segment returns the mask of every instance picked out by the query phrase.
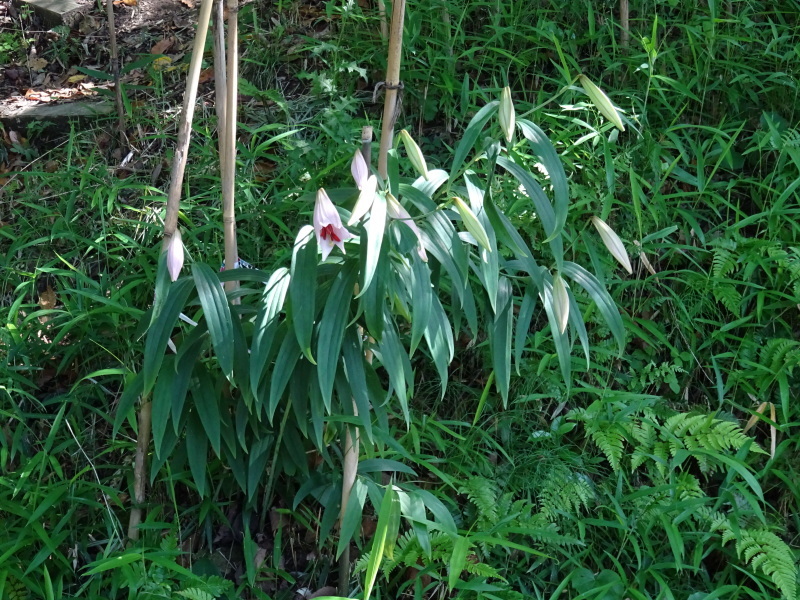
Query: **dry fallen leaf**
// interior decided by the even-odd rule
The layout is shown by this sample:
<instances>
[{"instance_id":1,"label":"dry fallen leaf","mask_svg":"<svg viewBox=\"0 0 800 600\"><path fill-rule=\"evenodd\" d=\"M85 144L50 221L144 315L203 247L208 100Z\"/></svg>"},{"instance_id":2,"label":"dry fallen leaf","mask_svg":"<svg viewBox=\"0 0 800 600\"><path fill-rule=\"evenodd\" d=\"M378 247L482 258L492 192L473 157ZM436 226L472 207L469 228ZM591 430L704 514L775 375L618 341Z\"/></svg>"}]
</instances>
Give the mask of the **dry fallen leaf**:
<instances>
[{"instance_id":1,"label":"dry fallen leaf","mask_svg":"<svg viewBox=\"0 0 800 600\"><path fill-rule=\"evenodd\" d=\"M38 56L37 58L31 58L26 62L29 68L34 71L43 71L49 64L47 60Z\"/></svg>"},{"instance_id":2,"label":"dry fallen leaf","mask_svg":"<svg viewBox=\"0 0 800 600\"><path fill-rule=\"evenodd\" d=\"M194 8L194 4L193 0L180 0L182 4L189 8Z\"/></svg>"},{"instance_id":3,"label":"dry fallen leaf","mask_svg":"<svg viewBox=\"0 0 800 600\"><path fill-rule=\"evenodd\" d=\"M76 83L82 81L88 76L84 74L77 74L79 75L74 75L69 77L67 80L70 83Z\"/></svg>"},{"instance_id":4,"label":"dry fallen leaf","mask_svg":"<svg viewBox=\"0 0 800 600\"><path fill-rule=\"evenodd\" d=\"M214 71L213 67L209 67L209 68L202 70L199 76L199 84L205 83L214 79Z\"/></svg>"},{"instance_id":5,"label":"dry fallen leaf","mask_svg":"<svg viewBox=\"0 0 800 600\"><path fill-rule=\"evenodd\" d=\"M138 4L138 0L114 0L113 4L117 6L121 5L128 6L135 6Z\"/></svg>"},{"instance_id":6,"label":"dry fallen leaf","mask_svg":"<svg viewBox=\"0 0 800 600\"><path fill-rule=\"evenodd\" d=\"M169 49L175 42L175 38L164 38L155 44L151 49L151 54L165 54Z\"/></svg>"},{"instance_id":7,"label":"dry fallen leaf","mask_svg":"<svg viewBox=\"0 0 800 600\"><path fill-rule=\"evenodd\" d=\"M48 283L46 288L39 293L39 298L38 305L44 310L49 310L54 309L57 301L56 295L49 283ZM50 320L50 316L44 315L39 317L40 323L45 323Z\"/></svg>"}]
</instances>

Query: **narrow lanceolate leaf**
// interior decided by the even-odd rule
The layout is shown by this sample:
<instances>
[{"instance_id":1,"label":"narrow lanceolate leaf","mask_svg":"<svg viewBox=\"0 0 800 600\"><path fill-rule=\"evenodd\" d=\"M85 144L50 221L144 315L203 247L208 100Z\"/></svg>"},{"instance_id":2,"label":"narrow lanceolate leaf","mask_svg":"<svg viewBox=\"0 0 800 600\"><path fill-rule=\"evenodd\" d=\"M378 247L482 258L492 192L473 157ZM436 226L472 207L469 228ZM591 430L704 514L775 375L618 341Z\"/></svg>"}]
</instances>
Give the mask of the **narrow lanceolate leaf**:
<instances>
[{"instance_id":1,"label":"narrow lanceolate leaf","mask_svg":"<svg viewBox=\"0 0 800 600\"><path fill-rule=\"evenodd\" d=\"M632 274L632 267L627 253L621 240L614 230L598 217L593 215L592 222L599 233L604 244L612 255L626 270L630 274Z\"/></svg>"},{"instance_id":2,"label":"narrow lanceolate leaf","mask_svg":"<svg viewBox=\"0 0 800 600\"><path fill-rule=\"evenodd\" d=\"M450 174L454 180L460 176L462 167L469 153L473 148L481 132L488 121L498 109L498 101L493 101L480 109L472 119L462 135L455 151Z\"/></svg>"},{"instance_id":3,"label":"narrow lanceolate leaf","mask_svg":"<svg viewBox=\"0 0 800 600\"><path fill-rule=\"evenodd\" d=\"M563 273L584 289L595 303L610 329L617 342L620 356L624 348L625 336L623 323L618 309L613 299L608 292L592 274L583 267L567 260L563 266Z\"/></svg>"},{"instance_id":4,"label":"narrow lanceolate leaf","mask_svg":"<svg viewBox=\"0 0 800 600\"><path fill-rule=\"evenodd\" d=\"M213 379L205 368L200 368L198 372L197 384L192 389L192 396L194 400L194 406L213 450L217 456L221 456L220 450L221 428L221 417Z\"/></svg>"},{"instance_id":5,"label":"narrow lanceolate leaf","mask_svg":"<svg viewBox=\"0 0 800 600\"><path fill-rule=\"evenodd\" d=\"M326 302L320 323L317 344L318 374L320 388L324 403L329 406L341 351L345 327L347 323L350 305L356 280L356 263L352 262L344 267L339 273L334 281Z\"/></svg>"},{"instance_id":6,"label":"narrow lanceolate leaf","mask_svg":"<svg viewBox=\"0 0 800 600\"><path fill-rule=\"evenodd\" d=\"M412 292L412 327L410 349L410 355L413 355L420 341L427 326L430 317L433 292L431 287L430 270L427 264L419 256L412 256L412 271L413 279L411 288Z\"/></svg>"},{"instance_id":7,"label":"narrow lanceolate leaf","mask_svg":"<svg viewBox=\"0 0 800 600\"><path fill-rule=\"evenodd\" d=\"M405 129L400 132L399 136L403 143L408 157L415 170L427 180L429 176L426 162L420 148Z\"/></svg>"},{"instance_id":8,"label":"narrow lanceolate leaf","mask_svg":"<svg viewBox=\"0 0 800 600\"><path fill-rule=\"evenodd\" d=\"M564 333L568 324L569 316L569 298L565 284L560 274L556 273L553 277L553 307L555 319L560 333Z\"/></svg>"},{"instance_id":9,"label":"narrow lanceolate leaf","mask_svg":"<svg viewBox=\"0 0 800 600\"><path fill-rule=\"evenodd\" d=\"M507 143L512 142L515 125L515 112L512 100L510 87L506 86L503 90L500 102L498 115L500 126Z\"/></svg>"},{"instance_id":10,"label":"narrow lanceolate leaf","mask_svg":"<svg viewBox=\"0 0 800 600\"><path fill-rule=\"evenodd\" d=\"M451 556L449 565L448 586L451 591L455 587L460 578L462 572L466 567L468 551L471 545L469 539L462 536L458 536L453 546L453 550Z\"/></svg>"},{"instance_id":11,"label":"narrow lanceolate leaf","mask_svg":"<svg viewBox=\"0 0 800 600\"><path fill-rule=\"evenodd\" d=\"M479 186L473 173L467 172L464 178L466 185L471 208L486 232L491 250L480 249L480 267L482 275L482 281L486 290L493 312L498 313L496 304L499 276L499 254L496 250L497 246L497 241L495 233L484 206L484 190Z\"/></svg>"},{"instance_id":12,"label":"narrow lanceolate leaf","mask_svg":"<svg viewBox=\"0 0 800 600\"><path fill-rule=\"evenodd\" d=\"M372 443L372 426L366 376L364 365L364 356L363 351L356 328L352 327L346 331L342 350L346 377L352 391L353 398L358 409L358 417L368 440Z\"/></svg>"},{"instance_id":13,"label":"narrow lanceolate leaf","mask_svg":"<svg viewBox=\"0 0 800 600\"><path fill-rule=\"evenodd\" d=\"M260 380L267 363L267 356L270 352L279 319L279 315L283 307L288 290L290 281L288 269L281 267L272 274L267 283L261 301L261 305L254 322L253 338L250 356L250 380L252 393L257 394Z\"/></svg>"},{"instance_id":14,"label":"narrow lanceolate leaf","mask_svg":"<svg viewBox=\"0 0 800 600\"><path fill-rule=\"evenodd\" d=\"M164 352L170 335L192 289L193 281L189 278L176 281L170 288L160 313L151 326L148 332L145 347L143 366L143 385L142 394L146 395L152 390L155 380L164 357Z\"/></svg>"},{"instance_id":15,"label":"narrow lanceolate leaf","mask_svg":"<svg viewBox=\"0 0 800 600\"><path fill-rule=\"evenodd\" d=\"M359 222L366 214L370 209L375 199L377 187L377 179L375 175L370 175L361 190L355 206L348 221L348 226L352 226Z\"/></svg>"},{"instance_id":16,"label":"narrow lanceolate leaf","mask_svg":"<svg viewBox=\"0 0 800 600\"><path fill-rule=\"evenodd\" d=\"M370 598L383 556L386 550L387 539L391 538L394 533L389 531L390 527L395 524L399 525L400 504L397 493L391 485L384 494L378 516L378 521L372 547L367 564L364 589L365 591L364 598Z\"/></svg>"},{"instance_id":17,"label":"narrow lanceolate leaf","mask_svg":"<svg viewBox=\"0 0 800 600\"><path fill-rule=\"evenodd\" d=\"M591 101L601 113L605 117L621 131L626 130L618 111L606 94L583 74L578 77L581 85Z\"/></svg>"},{"instance_id":18,"label":"narrow lanceolate leaf","mask_svg":"<svg viewBox=\"0 0 800 600\"><path fill-rule=\"evenodd\" d=\"M540 297L542 298L550 327L564 383L569 389L571 382L571 347L569 336L564 332L560 331L559 324L556 313L554 309L553 292L552 285L548 285L549 282L545 282L545 286L541 291Z\"/></svg>"},{"instance_id":19,"label":"narrow lanceolate leaf","mask_svg":"<svg viewBox=\"0 0 800 600\"><path fill-rule=\"evenodd\" d=\"M554 231L561 232L566 221L569 201L569 188L563 164L555 148L542 129L529 120L519 119L518 124L523 135L547 172L550 182L553 188L555 224Z\"/></svg>"},{"instance_id":20,"label":"narrow lanceolate leaf","mask_svg":"<svg viewBox=\"0 0 800 600\"><path fill-rule=\"evenodd\" d=\"M300 229L294 245L291 267L291 280L289 286L289 293L291 302L293 327L297 341L302 351L311 363L315 363L311 351L311 342L316 308L315 304L317 280L317 248L315 232L313 226L307 225Z\"/></svg>"},{"instance_id":21,"label":"narrow lanceolate leaf","mask_svg":"<svg viewBox=\"0 0 800 600\"><path fill-rule=\"evenodd\" d=\"M475 239L481 247L490 252L492 251L492 247L488 237L486 231L468 205L460 198L454 196L453 202L459 213L466 229Z\"/></svg>"},{"instance_id":22,"label":"narrow lanceolate leaf","mask_svg":"<svg viewBox=\"0 0 800 600\"><path fill-rule=\"evenodd\" d=\"M361 282L361 290L360 295L366 293L372 283L381 255L381 250L387 219L387 198L382 194L375 195L369 219L365 226L366 234L366 255L364 263L363 278Z\"/></svg>"},{"instance_id":23,"label":"narrow lanceolate leaf","mask_svg":"<svg viewBox=\"0 0 800 600\"><path fill-rule=\"evenodd\" d=\"M274 415L276 409L289 381L295 370L295 367L300 357L300 353L295 336L291 336L291 332L287 332L282 342L276 358L269 390L268 417L271 421ZM330 411L330 405L325 407Z\"/></svg>"},{"instance_id":24,"label":"narrow lanceolate leaf","mask_svg":"<svg viewBox=\"0 0 800 600\"><path fill-rule=\"evenodd\" d=\"M497 313L493 325L490 330L490 343L492 359L492 366L497 377L497 385L500 391L505 406L508 400L511 368L511 350L513 319L513 313L512 309L513 303L512 287L507 278L503 277L499 282L497 302Z\"/></svg>"},{"instance_id":25,"label":"narrow lanceolate leaf","mask_svg":"<svg viewBox=\"0 0 800 600\"><path fill-rule=\"evenodd\" d=\"M192 272L214 349L223 372L228 379L232 379L233 371L233 328L230 308L225 293L215 272L207 265L195 262L192 266Z\"/></svg>"},{"instance_id":26,"label":"narrow lanceolate leaf","mask_svg":"<svg viewBox=\"0 0 800 600\"><path fill-rule=\"evenodd\" d=\"M448 367L454 357L454 340L449 321L439 299L435 294L431 296L431 312L425 328L424 335L441 382L441 394L443 398L448 380Z\"/></svg>"},{"instance_id":27,"label":"narrow lanceolate leaf","mask_svg":"<svg viewBox=\"0 0 800 600\"><path fill-rule=\"evenodd\" d=\"M519 309L514 337L514 362L517 375L520 375L520 365L522 354L526 344L530 327L536 304L537 294L531 290L532 286L527 286Z\"/></svg>"}]
</instances>

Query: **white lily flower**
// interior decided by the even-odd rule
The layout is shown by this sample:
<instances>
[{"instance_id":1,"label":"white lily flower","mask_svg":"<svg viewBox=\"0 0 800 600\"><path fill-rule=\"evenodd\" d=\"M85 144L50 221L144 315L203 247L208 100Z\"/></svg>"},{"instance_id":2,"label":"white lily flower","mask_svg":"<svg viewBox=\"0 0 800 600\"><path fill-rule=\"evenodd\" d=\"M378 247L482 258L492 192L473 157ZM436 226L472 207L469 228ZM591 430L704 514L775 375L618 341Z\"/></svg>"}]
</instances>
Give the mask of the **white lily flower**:
<instances>
[{"instance_id":1,"label":"white lily flower","mask_svg":"<svg viewBox=\"0 0 800 600\"><path fill-rule=\"evenodd\" d=\"M401 220L405 224L412 230L417 237L418 241L417 250L420 257L423 261L427 262L427 255L423 243L421 232L419 228L409 214L404 208L391 194L387 194L387 211L390 217L397 220Z\"/></svg>"},{"instance_id":2,"label":"white lily flower","mask_svg":"<svg viewBox=\"0 0 800 600\"><path fill-rule=\"evenodd\" d=\"M326 260L334 246L338 246L345 254L344 242L354 236L342 225L341 217L324 189L320 188L317 193L313 217L313 222L318 244L322 252L322 261Z\"/></svg>"}]
</instances>

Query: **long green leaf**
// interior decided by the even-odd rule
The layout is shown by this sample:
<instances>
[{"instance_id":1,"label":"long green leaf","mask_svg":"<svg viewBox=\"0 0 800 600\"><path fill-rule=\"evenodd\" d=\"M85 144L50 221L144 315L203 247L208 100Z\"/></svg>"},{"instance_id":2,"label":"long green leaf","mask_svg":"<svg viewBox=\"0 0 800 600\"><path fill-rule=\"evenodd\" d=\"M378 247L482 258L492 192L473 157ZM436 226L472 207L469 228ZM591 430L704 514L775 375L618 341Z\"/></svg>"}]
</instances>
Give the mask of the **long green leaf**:
<instances>
[{"instance_id":1,"label":"long green leaf","mask_svg":"<svg viewBox=\"0 0 800 600\"><path fill-rule=\"evenodd\" d=\"M294 371L295 366L301 355L300 349L297 343L296 337L287 332L284 338L277 355L272 375L269 393L269 400L267 413L270 421L272 421L275 411L286 387ZM330 406L326 407L330 410Z\"/></svg>"},{"instance_id":2,"label":"long green leaf","mask_svg":"<svg viewBox=\"0 0 800 600\"><path fill-rule=\"evenodd\" d=\"M323 400L326 406L330 406L333 387L341 351L342 341L347 323L357 275L355 262L348 262L339 272L334 281L323 311L319 327L316 352L318 364L317 372Z\"/></svg>"},{"instance_id":3,"label":"long green leaf","mask_svg":"<svg viewBox=\"0 0 800 600\"><path fill-rule=\"evenodd\" d=\"M484 286L488 295L493 312L497 315L497 296L499 276L499 265L500 255L497 249L497 240L494 229L484 208L484 191L478 184L473 173L467 172L464 177L471 207L487 236L488 249L482 247L479 251L481 261L480 266Z\"/></svg>"},{"instance_id":4,"label":"long green leaf","mask_svg":"<svg viewBox=\"0 0 800 600\"><path fill-rule=\"evenodd\" d=\"M188 278L182 278L173 283L169 288L168 294L161 311L149 329L147 335L143 365L144 380L142 394L146 395L152 390L164 356L164 351L171 333L193 287L193 281Z\"/></svg>"},{"instance_id":5,"label":"long green leaf","mask_svg":"<svg viewBox=\"0 0 800 600\"><path fill-rule=\"evenodd\" d=\"M455 541L448 568L449 572L448 579L448 589L453 590L460 578L462 572L466 566L467 554L471 544L469 539L463 536L458 536Z\"/></svg>"},{"instance_id":6,"label":"long green leaf","mask_svg":"<svg viewBox=\"0 0 800 600\"><path fill-rule=\"evenodd\" d=\"M520 375L520 365L522 355L528 336L534 311L536 306L537 294L531 290L531 286L526 286L524 295L517 315L515 332L514 337L514 362L517 375Z\"/></svg>"},{"instance_id":7,"label":"long green leaf","mask_svg":"<svg viewBox=\"0 0 800 600\"><path fill-rule=\"evenodd\" d=\"M382 364L388 373L390 383L400 403L406 421L410 423L410 415L408 409L408 400L406 380L406 367L402 358L407 358L406 352L401 343L396 326L388 310L384 315L384 329L383 336L379 345L379 357Z\"/></svg>"},{"instance_id":8,"label":"long green leaf","mask_svg":"<svg viewBox=\"0 0 800 600\"><path fill-rule=\"evenodd\" d=\"M549 242L556 264L559 269L564 257L563 241L557 226L554 209L541 187L530 172L505 157L499 156L496 163L513 175L523 186L528 196L533 203L538 217L541 221L547 235L546 241Z\"/></svg>"},{"instance_id":9,"label":"long green leaf","mask_svg":"<svg viewBox=\"0 0 800 600\"><path fill-rule=\"evenodd\" d=\"M214 350L224 375L231 381L233 376L233 352L234 338L231 311L225 293L215 272L207 265L200 263L192 263L192 271L195 282Z\"/></svg>"},{"instance_id":10,"label":"long green leaf","mask_svg":"<svg viewBox=\"0 0 800 600\"><path fill-rule=\"evenodd\" d=\"M486 124L498 109L499 101L492 101L480 109L471 120L461 137L461 139L455 150L453 161L450 171L451 175L454 179L458 177L463 164L468 154L472 149Z\"/></svg>"},{"instance_id":11,"label":"long green leaf","mask_svg":"<svg viewBox=\"0 0 800 600\"><path fill-rule=\"evenodd\" d=\"M362 517L364 504L366 499L367 489L366 485L358 478L356 478L347 503L341 525L339 541L337 545L336 558L338 559L345 547L351 543L358 529L362 523Z\"/></svg>"},{"instance_id":12,"label":"long green leaf","mask_svg":"<svg viewBox=\"0 0 800 600\"><path fill-rule=\"evenodd\" d=\"M389 536L389 528L392 523L398 522L396 516L400 510L400 504L395 489L391 485L386 491L378 515L378 521L367 565L364 590L364 598L369 599L371 594L386 547L386 543Z\"/></svg>"},{"instance_id":13,"label":"long green leaf","mask_svg":"<svg viewBox=\"0 0 800 600\"><path fill-rule=\"evenodd\" d=\"M315 303L317 282L317 267L318 263L316 238L313 227L307 225L302 227L296 238L293 252L291 268L291 279L289 285L289 294L291 302L291 314L294 330L300 349L310 362L315 363L311 350L311 341L316 311Z\"/></svg>"},{"instance_id":14,"label":"long green leaf","mask_svg":"<svg viewBox=\"0 0 800 600\"><path fill-rule=\"evenodd\" d=\"M431 283L430 270L427 264L415 253L411 259L412 263L411 267L413 280L411 284L412 302L412 314L410 350L410 355L413 355L424 333L430 316L433 293Z\"/></svg>"},{"instance_id":15,"label":"long green leaf","mask_svg":"<svg viewBox=\"0 0 800 600\"><path fill-rule=\"evenodd\" d=\"M438 297L433 294L431 306L431 313L425 329L424 336L441 381L441 395L443 398L448 382L448 368L454 356L454 340L449 321Z\"/></svg>"},{"instance_id":16,"label":"long green leaf","mask_svg":"<svg viewBox=\"0 0 800 600\"><path fill-rule=\"evenodd\" d=\"M267 363L267 358L271 349L278 324L279 315L283 307L289 287L290 278L288 269L282 267L273 272L268 281L261 300L261 305L253 324L253 338L250 355L250 383L252 394L257 395L260 380Z\"/></svg>"},{"instance_id":17,"label":"long green leaf","mask_svg":"<svg viewBox=\"0 0 800 600\"><path fill-rule=\"evenodd\" d=\"M162 456L162 443L172 409L172 395L171 393L175 376L174 365L175 357L171 356L167 356L164 361L163 367L154 387L151 403L151 419L152 425L151 429L154 447L157 456Z\"/></svg>"},{"instance_id":18,"label":"long green leaf","mask_svg":"<svg viewBox=\"0 0 800 600\"><path fill-rule=\"evenodd\" d=\"M555 148L546 135L537 125L526 119L520 119L517 123L525 137L528 141L533 151L537 155L548 174L550 182L553 187L555 223L554 229L555 233L560 233L566 223L569 201L569 188L562 162Z\"/></svg>"},{"instance_id":19,"label":"long green leaf","mask_svg":"<svg viewBox=\"0 0 800 600\"><path fill-rule=\"evenodd\" d=\"M567 260L563 265L563 273L570 277L574 282L583 287L597 306L618 344L618 351L621 356L624 349L625 339L625 334L622 319L616 304L608 292L591 273L582 266Z\"/></svg>"},{"instance_id":20,"label":"long green leaf","mask_svg":"<svg viewBox=\"0 0 800 600\"><path fill-rule=\"evenodd\" d=\"M206 482L207 480L206 475L208 448L208 438L196 413L191 413L186 432L187 452L190 470L198 492L201 498L205 496Z\"/></svg>"},{"instance_id":21,"label":"long green leaf","mask_svg":"<svg viewBox=\"0 0 800 600\"><path fill-rule=\"evenodd\" d=\"M490 331L490 348L492 359L492 366L496 375L497 384L505 407L508 400L510 382L511 362L511 350L513 319L513 297L511 285L507 278L503 277L499 282L499 286L497 303L498 311Z\"/></svg>"},{"instance_id":22,"label":"long green leaf","mask_svg":"<svg viewBox=\"0 0 800 600\"><path fill-rule=\"evenodd\" d=\"M212 448L217 456L221 456L220 443L221 417L214 382L206 368L200 368L197 372L196 384L192 388L192 395L194 402L194 407L198 415Z\"/></svg>"},{"instance_id":23,"label":"long green leaf","mask_svg":"<svg viewBox=\"0 0 800 600\"><path fill-rule=\"evenodd\" d=\"M343 355L346 377L351 389L358 411L358 417L368 440L372 443L372 425L370 405L364 363L363 353L358 334L355 328L351 327L346 331L343 346Z\"/></svg>"},{"instance_id":24,"label":"long green leaf","mask_svg":"<svg viewBox=\"0 0 800 600\"><path fill-rule=\"evenodd\" d=\"M365 293L372 283L377 268L380 263L381 253L381 247L383 242L387 219L387 201L386 196L382 193L377 193L373 202L369 218L364 227L366 234L366 247L365 266L362 274L360 295Z\"/></svg>"},{"instance_id":25,"label":"long green leaf","mask_svg":"<svg viewBox=\"0 0 800 600\"><path fill-rule=\"evenodd\" d=\"M192 374L201 354L205 348L208 340L206 323L204 322L193 328L179 349L175 361L175 374L170 392L171 398L171 416L175 433L178 434L178 425L181 419L188 389Z\"/></svg>"}]
</instances>

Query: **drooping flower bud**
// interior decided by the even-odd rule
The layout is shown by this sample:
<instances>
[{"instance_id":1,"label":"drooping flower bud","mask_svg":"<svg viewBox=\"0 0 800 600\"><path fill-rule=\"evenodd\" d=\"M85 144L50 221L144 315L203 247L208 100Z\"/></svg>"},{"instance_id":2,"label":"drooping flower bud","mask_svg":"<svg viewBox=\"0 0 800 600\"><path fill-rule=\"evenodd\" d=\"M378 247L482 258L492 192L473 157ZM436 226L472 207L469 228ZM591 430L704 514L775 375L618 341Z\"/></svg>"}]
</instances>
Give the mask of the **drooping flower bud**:
<instances>
[{"instance_id":1,"label":"drooping flower bud","mask_svg":"<svg viewBox=\"0 0 800 600\"><path fill-rule=\"evenodd\" d=\"M351 163L351 173L358 189L361 190L367 181L369 176L369 168L364 159L362 153L357 149Z\"/></svg>"},{"instance_id":2,"label":"drooping flower bud","mask_svg":"<svg viewBox=\"0 0 800 600\"><path fill-rule=\"evenodd\" d=\"M592 222L600 235L603 242L606 247L612 255L625 269L630 274L634 273L626 250L621 240L614 230L601 219L596 216L592 216Z\"/></svg>"},{"instance_id":3,"label":"drooping flower bud","mask_svg":"<svg viewBox=\"0 0 800 600\"><path fill-rule=\"evenodd\" d=\"M344 242L354 236L342 225L341 217L324 189L320 188L317 193L313 217L313 222L318 244L322 252L323 261L327 259L334 246L338 246L345 254Z\"/></svg>"},{"instance_id":4,"label":"drooping flower bud","mask_svg":"<svg viewBox=\"0 0 800 600\"><path fill-rule=\"evenodd\" d=\"M406 210L393 195L387 193L387 211L389 216L394 219L401 221L409 227L417 237L418 240L417 251L420 257L423 261L427 262L427 254L423 244L421 232L419 228Z\"/></svg>"},{"instance_id":5,"label":"drooping flower bud","mask_svg":"<svg viewBox=\"0 0 800 600\"><path fill-rule=\"evenodd\" d=\"M399 136L404 145L409 160L415 169L427 181L429 176L426 162L421 150L417 144L406 130L404 129L400 131Z\"/></svg>"},{"instance_id":6,"label":"drooping flower bud","mask_svg":"<svg viewBox=\"0 0 800 600\"><path fill-rule=\"evenodd\" d=\"M180 229L177 227L170 240L167 250L166 265L172 281L176 281L180 274L184 261L184 249Z\"/></svg>"},{"instance_id":7,"label":"drooping flower bud","mask_svg":"<svg viewBox=\"0 0 800 600\"><path fill-rule=\"evenodd\" d=\"M587 77L581 74L579 78L580 83L590 100L601 113L607 119L621 131L625 131L624 125L618 111L606 94Z\"/></svg>"},{"instance_id":8,"label":"drooping flower bud","mask_svg":"<svg viewBox=\"0 0 800 600\"><path fill-rule=\"evenodd\" d=\"M503 90L499 106L498 117L500 125L507 143L512 142L515 125L515 111L511 95L510 87L506 86Z\"/></svg>"},{"instance_id":9,"label":"drooping flower bud","mask_svg":"<svg viewBox=\"0 0 800 600\"><path fill-rule=\"evenodd\" d=\"M552 300L554 314L560 333L564 333L567 327L570 307L569 298L565 282L558 272L553 277Z\"/></svg>"}]
</instances>

